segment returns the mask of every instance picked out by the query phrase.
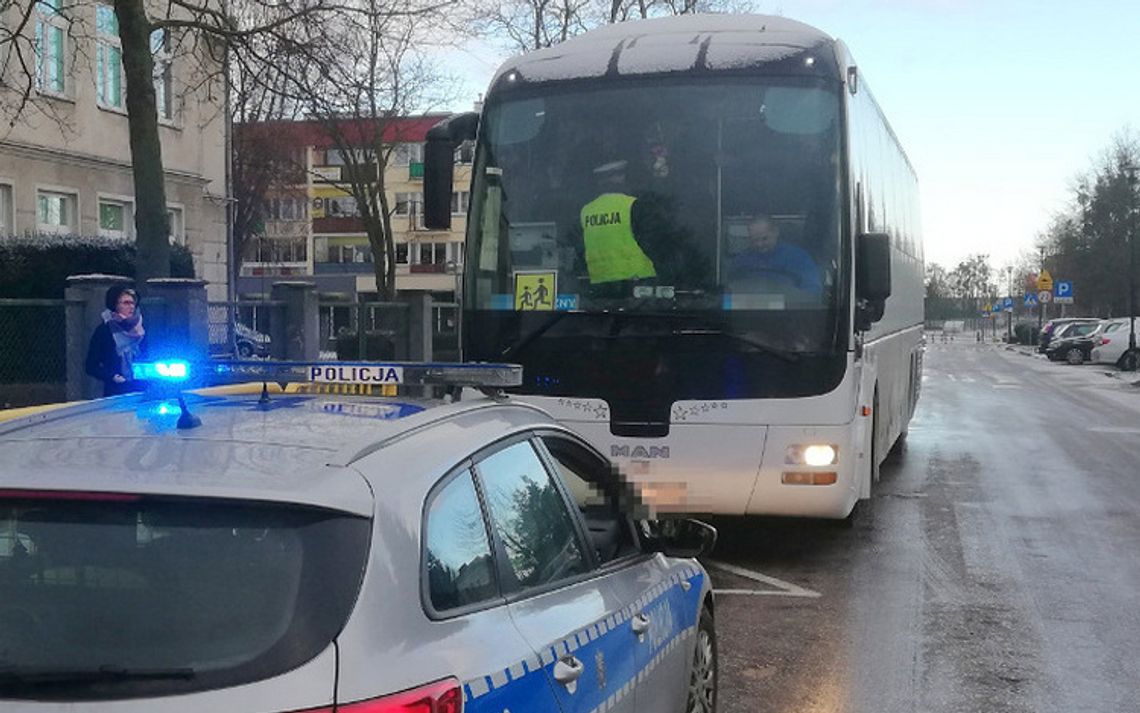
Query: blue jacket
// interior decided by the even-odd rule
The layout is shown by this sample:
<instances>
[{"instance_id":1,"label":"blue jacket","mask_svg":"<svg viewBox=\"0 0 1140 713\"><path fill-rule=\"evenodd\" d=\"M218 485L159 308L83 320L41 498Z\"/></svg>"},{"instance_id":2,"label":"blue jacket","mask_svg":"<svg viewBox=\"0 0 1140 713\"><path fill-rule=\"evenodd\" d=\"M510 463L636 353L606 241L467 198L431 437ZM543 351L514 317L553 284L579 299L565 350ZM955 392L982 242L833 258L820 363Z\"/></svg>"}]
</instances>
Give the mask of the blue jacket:
<instances>
[{"instance_id":1,"label":"blue jacket","mask_svg":"<svg viewBox=\"0 0 1140 713\"><path fill-rule=\"evenodd\" d=\"M803 249L791 244L780 242L771 251L765 252L747 250L735 256L729 274L734 277L762 277L786 284L797 289L820 294L823 288L821 274L813 259Z\"/></svg>"}]
</instances>

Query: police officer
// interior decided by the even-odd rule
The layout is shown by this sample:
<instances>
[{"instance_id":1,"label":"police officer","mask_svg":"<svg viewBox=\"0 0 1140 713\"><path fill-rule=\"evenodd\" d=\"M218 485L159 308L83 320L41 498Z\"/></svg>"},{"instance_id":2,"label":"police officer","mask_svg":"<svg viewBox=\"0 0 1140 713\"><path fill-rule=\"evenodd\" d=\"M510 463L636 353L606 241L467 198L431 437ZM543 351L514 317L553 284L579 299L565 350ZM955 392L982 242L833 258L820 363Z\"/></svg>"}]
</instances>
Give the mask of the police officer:
<instances>
[{"instance_id":1,"label":"police officer","mask_svg":"<svg viewBox=\"0 0 1140 713\"><path fill-rule=\"evenodd\" d=\"M583 207L580 214L587 270L591 284L599 284L656 277L657 273L653 262L646 254L636 240L632 223L633 206L637 199L624 192L626 161L615 161L596 167L593 172L603 193Z\"/></svg>"}]
</instances>

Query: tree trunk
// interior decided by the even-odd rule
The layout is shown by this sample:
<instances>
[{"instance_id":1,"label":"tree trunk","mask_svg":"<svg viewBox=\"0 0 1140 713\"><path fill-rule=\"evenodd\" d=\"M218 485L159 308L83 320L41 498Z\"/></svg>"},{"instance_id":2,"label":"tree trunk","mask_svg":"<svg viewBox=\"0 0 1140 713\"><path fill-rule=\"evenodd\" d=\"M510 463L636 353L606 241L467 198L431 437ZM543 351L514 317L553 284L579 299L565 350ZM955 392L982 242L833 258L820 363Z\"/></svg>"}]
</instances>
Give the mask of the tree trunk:
<instances>
[{"instance_id":1,"label":"tree trunk","mask_svg":"<svg viewBox=\"0 0 1140 713\"><path fill-rule=\"evenodd\" d=\"M170 276L169 226L166 203L163 166L153 78L153 60L150 48L151 25L147 18L143 0L115 0L114 7L119 25L126 90L126 102L135 197L136 257L136 285L143 289L147 279Z\"/></svg>"}]
</instances>

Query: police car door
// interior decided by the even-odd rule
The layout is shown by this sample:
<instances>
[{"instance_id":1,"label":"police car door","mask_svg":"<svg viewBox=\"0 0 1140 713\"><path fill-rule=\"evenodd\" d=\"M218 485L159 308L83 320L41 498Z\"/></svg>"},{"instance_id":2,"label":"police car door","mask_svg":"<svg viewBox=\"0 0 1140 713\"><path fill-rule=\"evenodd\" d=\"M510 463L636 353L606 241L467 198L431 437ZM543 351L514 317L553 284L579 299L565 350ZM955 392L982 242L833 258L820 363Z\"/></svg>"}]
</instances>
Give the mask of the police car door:
<instances>
[{"instance_id":1,"label":"police car door","mask_svg":"<svg viewBox=\"0 0 1140 713\"><path fill-rule=\"evenodd\" d=\"M534 660L527 662L528 671L539 667L545 672L563 713L589 713L597 709L625 713L635 712L636 642L627 613L628 602L617 597L613 586L607 580L615 575L599 569L585 544L579 521L570 511L564 492L540 455L538 442L522 437L476 460L475 466L492 525L500 577L509 602L508 607L516 628L536 652ZM509 708L516 713L532 710L521 700Z\"/></svg>"},{"instance_id":2,"label":"police car door","mask_svg":"<svg viewBox=\"0 0 1140 713\"><path fill-rule=\"evenodd\" d=\"M594 552L608 583L620 601L627 603L620 615L628 621L622 625L623 633L635 640L637 679L636 708L646 713L666 713L685 710L688 691L688 668L691 660L693 626L699 611L700 583L688 580L700 570L694 566L668 559L659 554L646 555L639 549L628 509L635 499L628 485L623 483L610 463L591 448L562 434L543 434L542 441L585 523Z\"/></svg>"}]
</instances>

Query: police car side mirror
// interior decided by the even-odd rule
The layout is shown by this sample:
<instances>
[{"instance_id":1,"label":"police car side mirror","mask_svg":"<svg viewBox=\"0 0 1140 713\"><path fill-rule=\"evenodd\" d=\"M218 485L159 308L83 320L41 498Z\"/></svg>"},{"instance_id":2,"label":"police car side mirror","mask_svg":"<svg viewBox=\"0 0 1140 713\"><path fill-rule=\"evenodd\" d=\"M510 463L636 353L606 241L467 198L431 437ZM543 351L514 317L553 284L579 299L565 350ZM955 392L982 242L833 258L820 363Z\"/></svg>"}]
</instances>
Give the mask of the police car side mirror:
<instances>
[{"instance_id":1,"label":"police car side mirror","mask_svg":"<svg viewBox=\"0 0 1140 713\"><path fill-rule=\"evenodd\" d=\"M707 523L693 519L642 520L640 531L644 549L650 552L661 552L667 556L682 558L695 558L711 552L715 546L717 535L716 529Z\"/></svg>"},{"instance_id":2,"label":"police car side mirror","mask_svg":"<svg viewBox=\"0 0 1140 713\"><path fill-rule=\"evenodd\" d=\"M885 309L885 303L891 294L891 243L890 236L884 233L866 233L859 235L856 253L856 296L858 303L856 319L856 330L865 331L874 323L882 319Z\"/></svg>"},{"instance_id":3,"label":"police car side mirror","mask_svg":"<svg viewBox=\"0 0 1140 713\"><path fill-rule=\"evenodd\" d=\"M462 141L475 139L480 118L477 113L469 112L451 116L432 127L427 134L424 152L424 166L423 187L425 228L433 230L449 230L451 225L451 202L454 178L455 150Z\"/></svg>"}]
</instances>

